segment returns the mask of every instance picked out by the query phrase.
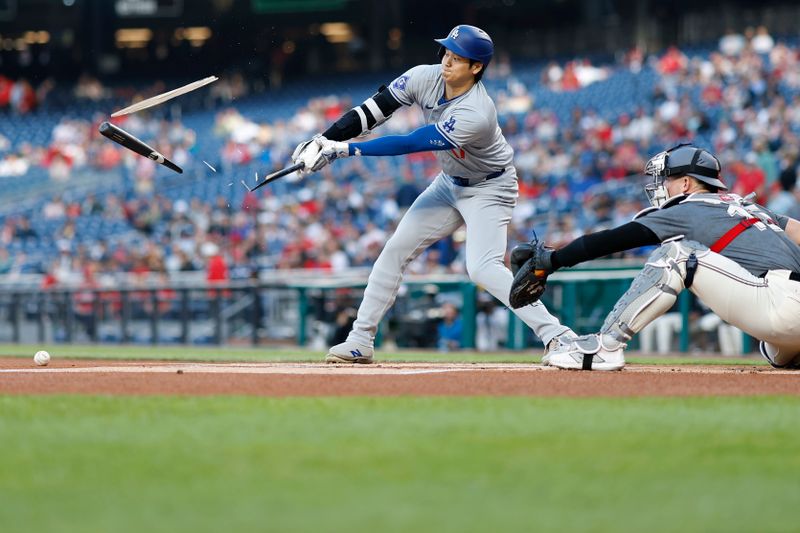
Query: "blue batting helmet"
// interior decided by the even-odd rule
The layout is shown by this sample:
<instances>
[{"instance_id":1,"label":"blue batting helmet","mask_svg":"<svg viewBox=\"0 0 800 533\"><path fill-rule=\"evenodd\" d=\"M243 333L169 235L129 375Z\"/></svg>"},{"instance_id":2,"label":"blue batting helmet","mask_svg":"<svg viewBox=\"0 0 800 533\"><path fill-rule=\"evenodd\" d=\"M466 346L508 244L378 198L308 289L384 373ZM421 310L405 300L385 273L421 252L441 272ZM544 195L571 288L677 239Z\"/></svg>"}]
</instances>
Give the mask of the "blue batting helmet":
<instances>
[{"instance_id":1,"label":"blue batting helmet","mask_svg":"<svg viewBox=\"0 0 800 533\"><path fill-rule=\"evenodd\" d=\"M446 38L440 39L435 39L441 46L459 55L482 63L485 67L491 60L494 52L493 43L489 35L483 30L474 26L468 25L458 25L452 29Z\"/></svg>"}]
</instances>

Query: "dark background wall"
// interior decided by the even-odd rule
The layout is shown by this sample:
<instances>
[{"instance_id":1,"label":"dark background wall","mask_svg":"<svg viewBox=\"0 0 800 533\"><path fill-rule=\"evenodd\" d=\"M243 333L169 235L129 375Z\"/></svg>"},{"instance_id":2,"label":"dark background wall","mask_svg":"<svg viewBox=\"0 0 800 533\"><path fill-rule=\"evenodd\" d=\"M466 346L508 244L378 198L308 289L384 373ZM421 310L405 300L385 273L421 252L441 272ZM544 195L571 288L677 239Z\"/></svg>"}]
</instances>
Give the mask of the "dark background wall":
<instances>
[{"instance_id":1,"label":"dark background wall","mask_svg":"<svg viewBox=\"0 0 800 533\"><path fill-rule=\"evenodd\" d=\"M796 37L800 27L800 7L795 1L733 0L709 0L702 2L686 0L481 0L473 1L423 0L0 0L0 72L12 76L73 78L85 71L107 78L169 77L232 70L255 74L279 71L284 79L329 72L370 71L401 67L433 56L432 37L444 36L453 25L463 22L479 25L493 35L499 49L517 60L580 54L611 54L637 45L651 52L671 44L688 45L714 42L729 28L740 31L749 26L765 24L773 35ZM152 34L144 48L120 49L115 42L118 29L145 28ZM210 29L210 37L197 47L175 37L183 28L201 27ZM350 34L343 43L331 43L322 32L323 24L333 22L346 23Z\"/></svg>"}]
</instances>

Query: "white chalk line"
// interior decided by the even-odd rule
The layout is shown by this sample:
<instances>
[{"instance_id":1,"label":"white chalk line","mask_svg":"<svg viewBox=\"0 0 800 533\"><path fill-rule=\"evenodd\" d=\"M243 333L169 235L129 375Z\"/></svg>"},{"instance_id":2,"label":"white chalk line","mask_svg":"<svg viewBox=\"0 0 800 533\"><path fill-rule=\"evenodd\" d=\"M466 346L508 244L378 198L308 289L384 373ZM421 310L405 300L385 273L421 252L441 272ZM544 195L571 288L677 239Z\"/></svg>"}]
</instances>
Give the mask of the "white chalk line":
<instances>
[{"instance_id":1,"label":"white chalk line","mask_svg":"<svg viewBox=\"0 0 800 533\"><path fill-rule=\"evenodd\" d=\"M279 363L176 363L62 367L39 367L0 369L0 374L131 374L142 373L159 374L180 373L191 374L322 375L374 376L439 374L461 372L559 372L554 368L536 364L516 363L381 363L370 365L357 365L283 362ZM781 371L765 367L743 366L692 366L629 365L621 373L678 374L751 374L755 373L790 374L800 377L800 371Z\"/></svg>"},{"instance_id":2,"label":"white chalk line","mask_svg":"<svg viewBox=\"0 0 800 533\"><path fill-rule=\"evenodd\" d=\"M376 368L352 367L340 368L332 366L300 367L293 365L265 367L261 366L213 365L160 365L158 366L103 366L59 368L30 368L0 369L0 374L94 374L105 373L128 374L144 373L161 374L179 373L190 374L256 374L261 375L270 374L293 375L348 375L371 376L436 374L468 371L477 369L469 368L444 368L408 369L380 367Z\"/></svg>"}]
</instances>

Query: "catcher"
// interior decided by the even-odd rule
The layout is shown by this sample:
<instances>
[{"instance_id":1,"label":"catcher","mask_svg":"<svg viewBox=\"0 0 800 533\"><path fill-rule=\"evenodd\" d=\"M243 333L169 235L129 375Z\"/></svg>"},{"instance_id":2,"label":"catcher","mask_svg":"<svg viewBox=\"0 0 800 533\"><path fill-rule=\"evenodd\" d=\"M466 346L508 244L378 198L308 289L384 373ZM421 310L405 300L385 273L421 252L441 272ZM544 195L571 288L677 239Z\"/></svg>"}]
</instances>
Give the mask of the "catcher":
<instances>
[{"instance_id":1,"label":"catcher","mask_svg":"<svg viewBox=\"0 0 800 533\"><path fill-rule=\"evenodd\" d=\"M726 193L727 188L720 178L720 162L708 151L683 143L656 155L646 163L645 173L653 179L644 189L652 206L638 213L632 221L616 228L585 235L558 250L549 249L537 241L517 246L511 253L512 270L515 275L510 294L510 306L517 308L536 302L544 291L548 275L558 269L617 252L647 245L660 245L648 258L644 267L607 317L599 333L583 336L543 356L543 364L565 369L596 370L621 370L625 364L623 351L631 337L669 309L683 289L688 289L724 320L759 340L760 353L776 368L800 368L800 221L773 213L746 198Z\"/></svg>"}]
</instances>

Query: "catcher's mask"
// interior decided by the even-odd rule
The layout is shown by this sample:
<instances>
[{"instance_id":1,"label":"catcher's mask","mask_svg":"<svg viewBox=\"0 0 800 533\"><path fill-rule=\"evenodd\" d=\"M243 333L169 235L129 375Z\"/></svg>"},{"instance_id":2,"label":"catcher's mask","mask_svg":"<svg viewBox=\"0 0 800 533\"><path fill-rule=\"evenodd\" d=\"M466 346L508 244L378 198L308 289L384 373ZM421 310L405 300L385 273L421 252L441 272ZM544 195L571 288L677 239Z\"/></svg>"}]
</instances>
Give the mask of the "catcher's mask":
<instances>
[{"instance_id":1,"label":"catcher's mask","mask_svg":"<svg viewBox=\"0 0 800 533\"><path fill-rule=\"evenodd\" d=\"M721 190L727 190L727 186L720 180L720 162L712 153L685 143L668 149L654 156L647 162L644 170L645 174L652 177L652 182L645 185L645 192L651 205L658 208L670 199L665 183L667 178L690 176L706 184L715 192Z\"/></svg>"}]
</instances>

